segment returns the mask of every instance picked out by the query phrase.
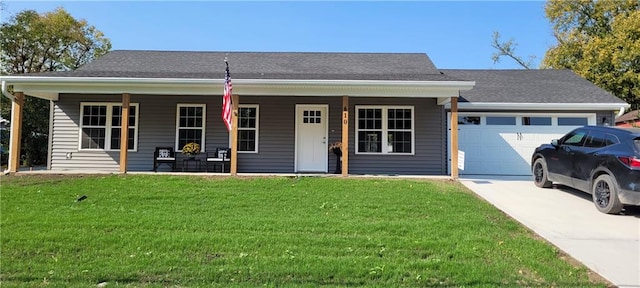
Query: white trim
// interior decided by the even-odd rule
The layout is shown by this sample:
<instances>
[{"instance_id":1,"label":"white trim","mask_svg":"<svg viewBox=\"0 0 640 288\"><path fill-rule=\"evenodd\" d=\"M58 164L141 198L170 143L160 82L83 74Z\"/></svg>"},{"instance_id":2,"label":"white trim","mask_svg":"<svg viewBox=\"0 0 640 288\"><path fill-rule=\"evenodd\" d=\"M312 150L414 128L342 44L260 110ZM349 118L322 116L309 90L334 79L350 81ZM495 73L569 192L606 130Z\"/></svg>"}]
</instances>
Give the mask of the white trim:
<instances>
[{"instance_id":1,"label":"white trim","mask_svg":"<svg viewBox=\"0 0 640 288\"><path fill-rule=\"evenodd\" d=\"M450 108L451 99L454 98L458 98L455 96L451 96L453 97L438 97L437 100L437 105L441 106L445 105L449 105Z\"/></svg>"},{"instance_id":2,"label":"white trim","mask_svg":"<svg viewBox=\"0 0 640 288\"><path fill-rule=\"evenodd\" d=\"M182 147L178 147L179 141L179 131L181 127L179 126L180 122L180 107L200 107L203 109L202 114L202 126L200 129L202 130L201 137L200 153L204 153L206 145L205 141L206 137L206 104L179 103L176 106L175 140L174 149L175 152L182 152ZM184 127L184 129L196 129L189 127Z\"/></svg>"},{"instance_id":3,"label":"white trim","mask_svg":"<svg viewBox=\"0 0 640 288\"><path fill-rule=\"evenodd\" d=\"M355 137L354 135L355 142L355 154L362 155L415 155L415 121L416 123L415 107L410 105L355 105ZM388 152L388 140L385 136L389 133L388 124L388 109L410 109L412 114L411 125L411 153L406 153ZM358 136L359 128L359 109L382 109L382 126L380 130L382 135L381 144L381 152L359 152L358 146L359 140Z\"/></svg>"},{"instance_id":4,"label":"white trim","mask_svg":"<svg viewBox=\"0 0 640 288\"><path fill-rule=\"evenodd\" d=\"M475 81L409 81L387 80L301 80L279 79L234 79L234 93L259 96L332 96L341 97L345 95L352 97L397 97L438 98L451 97L458 94L460 90L470 90L475 85ZM57 100L60 93L111 94L130 93L135 94L172 95L221 95L224 79L218 79L166 78L129 78L107 77L39 77L17 76L4 76L0 79L13 86L15 92L23 92L28 95L51 100Z\"/></svg>"},{"instance_id":5,"label":"white trim","mask_svg":"<svg viewBox=\"0 0 640 288\"><path fill-rule=\"evenodd\" d=\"M242 130L255 131L255 150L253 151L242 151L236 148L238 153L256 154L260 152L258 151L259 147L259 109L260 111L259 106L258 104L239 104L238 106L238 142L240 141L240 137L239 139L240 134L239 132ZM256 110L256 127L254 128L241 128L240 123L240 109L242 109L243 108L255 108Z\"/></svg>"},{"instance_id":6,"label":"white trim","mask_svg":"<svg viewBox=\"0 0 640 288\"><path fill-rule=\"evenodd\" d=\"M80 102L80 116L78 128L79 133L78 134L79 139L78 142L78 151L119 151L122 149L111 149L112 128L122 127L120 126L112 126L113 112L113 107L122 107L122 102ZM104 148L82 148L82 129L86 127L89 128L103 128L103 126L86 126L83 124L84 108L86 106L106 106L106 122L104 127L105 131L105 141ZM140 114L139 103L130 103L130 106L136 107L135 123L129 125L129 129L134 128L134 146L126 150L132 152L137 152L138 144L138 125Z\"/></svg>"},{"instance_id":7,"label":"white trim","mask_svg":"<svg viewBox=\"0 0 640 288\"><path fill-rule=\"evenodd\" d=\"M329 104L295 104L294 115L295 134L294 153L294 173L303 172L307 171L298 171L298 150L299 145L298 141L299 127L299 117L298 117L300 109L316 107L321 107L326 109L323 118L323 122L325 133L324 137L325 139L325 154L327 159L324 163L324 173L328 173L328 144L328 127L329 129L328 122L330 118L329 115Z\"/></svg>"},{"instance_id":8,"label":"white trim","mask_svg":"<svg viewBox=\"0 0 640 288\"><path fill-rule=\"evenodd\" d=\"M617 112L622 108L629 108L631 104L623 103L516 103L500 102L496 103L490 102L463 102L458 104L458 109L467 109L500 110L541 110L545 111L554 110L566 110L570 111L583 110L609 110ZM444 108L451 109L450 104L446 104Z\"/></svg>"}]
</instances>

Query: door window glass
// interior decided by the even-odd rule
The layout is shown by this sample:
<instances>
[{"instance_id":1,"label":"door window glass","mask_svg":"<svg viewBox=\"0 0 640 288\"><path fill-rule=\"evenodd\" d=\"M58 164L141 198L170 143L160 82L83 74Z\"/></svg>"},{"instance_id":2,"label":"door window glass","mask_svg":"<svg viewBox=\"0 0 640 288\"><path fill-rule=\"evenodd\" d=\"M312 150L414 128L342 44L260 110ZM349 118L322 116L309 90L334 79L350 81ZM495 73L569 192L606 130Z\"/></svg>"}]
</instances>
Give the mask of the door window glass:
<instances>
[{"instance_id":1,"label":"door window glass","mask_svg":"<svg viewBox=\"0 0 640 288\"><path fill-rule=\"evenodd\" d=\"M522 125L525 126L551 126L552 124L551 117L522 117Z\"/></svg>"},{"instance_id":2,"label":"door window glass","mask_svg":"<svg viewBox=\"0 0 640 288\"><path fill-rule=\"evenodd\" d=\"M588 125L588 119L585 117L558 117L558 126L584 126Z\"/></svg>"},{"instance_id":3,"label":"door window glass","mask_svg":"<svg viewBox=\"0 0 640 288\"><path fill-rule=\"evenodd\" d=\"M315 110L304 110L303 113L303 123L310 123L321 124L321 111Z\"/></svg>"},{"instance_id":4,"label":"door window glass","mask_svg":"<svg viewBox=\"0 0 640 288\"><path fill-rule=\"evenodd\" d=\"M480 125L480 121L481 117L479 116L458 116L458 124L461 125Z\"/></svg>"},{"instance_id":5,"label":"door window glass","mask_svg":"<svg viewBox=\"0 0 640 288\"><path fill-rule=\"evenodd\" d=\"M492 117L488 116L486 119L487 123L487 125L516 125L516 117L512 117L496 116Z\"/></svg>"}]
</instances>

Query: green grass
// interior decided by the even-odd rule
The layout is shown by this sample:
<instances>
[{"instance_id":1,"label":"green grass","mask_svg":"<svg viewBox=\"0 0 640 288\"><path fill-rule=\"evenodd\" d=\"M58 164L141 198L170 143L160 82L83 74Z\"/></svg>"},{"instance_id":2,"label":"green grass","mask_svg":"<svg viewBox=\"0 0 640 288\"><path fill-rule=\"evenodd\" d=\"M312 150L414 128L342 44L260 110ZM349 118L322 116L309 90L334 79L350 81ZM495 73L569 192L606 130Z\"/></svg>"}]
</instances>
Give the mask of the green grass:
<instances>
[{"instance_id":1,"label":"green grass","mask_svg":"<svg viewBox=\"0 0 640 288\"><path fill-rule=\"evenodd\" d=\"M93 287L100 282L108 282L108 286L151 287L219 287L274 286L307 287L320 286L418 287L433 286L451 287L540 286L571 287L606 286L589 280L587 268L574 266L560 258L556 249L535 237L527 230L455 182L443 181L319 178L216 178L185 176L13 176L1 178L1 267L1 287ZM80 195L88 195L86 200L75 202Z\"/></svg>"}]
</instances>

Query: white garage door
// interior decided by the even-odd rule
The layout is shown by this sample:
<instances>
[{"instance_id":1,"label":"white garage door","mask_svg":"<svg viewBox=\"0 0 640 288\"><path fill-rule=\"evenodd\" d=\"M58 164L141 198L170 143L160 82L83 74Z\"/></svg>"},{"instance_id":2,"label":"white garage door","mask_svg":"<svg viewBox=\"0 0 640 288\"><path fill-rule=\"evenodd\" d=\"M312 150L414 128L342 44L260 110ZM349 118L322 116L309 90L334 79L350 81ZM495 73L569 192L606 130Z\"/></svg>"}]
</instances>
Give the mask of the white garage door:
<instances>
[{"instance_id":1,"label":"white garage door","mask_svg":"<svg viewBox=\"0 0 640 288\"><path fill-rule=\"evenodd\" d=\"M586 125L595 125L596 114L535 114L475 113L459 113L458 121L459 125L459 150L464 152L464 169L459 170L459 175L531 175L530 166L531 157L535 148L544 143L549 143L553 139L557 139L573 129Z\"/></svg>"}]
</instances>

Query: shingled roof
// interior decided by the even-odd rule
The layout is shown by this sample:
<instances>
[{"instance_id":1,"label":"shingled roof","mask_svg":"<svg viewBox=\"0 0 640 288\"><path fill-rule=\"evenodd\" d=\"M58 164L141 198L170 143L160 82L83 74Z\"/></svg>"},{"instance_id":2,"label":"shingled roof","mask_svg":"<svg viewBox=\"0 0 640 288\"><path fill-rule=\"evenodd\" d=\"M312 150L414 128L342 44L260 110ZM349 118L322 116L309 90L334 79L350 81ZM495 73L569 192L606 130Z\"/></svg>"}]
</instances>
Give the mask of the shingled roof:
<instances>
[{"instance_id":1,"label":"shingled roof","mask_svg":"<svg viewBox=\"0 0 640 288\"><path fill-rule=\"evenodd\" d=\"M74 71L42 73L30 76L83 77L160 78L224 79L224 59L228 59L233 79L292 79L315 80L391 80L414 81L440 81L455 80L439 72L426 54L422 53L316 53L294 52L198 52L176 51L148 51L114 50Z\"/></svg>"},{"instance_id":2,"label":"shingled roof","mask_svg":"<svg viewBox=\"0 0 640 288\"><path fill-rule=\"evenodd\" d=\"M477 103L481 102L492 103L621 103L625 102L569 70L539 69L533 70L471 70L441 69L446 75L463 80L471 80L477 82L473 89L460 92L460 102L468 102Z\"/></svg>"},{"instance_id":3,"label":"shingled roof","mask_svg":"<svg viewBox=\"0 0 640 288\"><path fill-rule=\"evenodd\" d=\"M621 116L616 118L615 121L617 123L623 123L628 121L632 121L632 122L640 119L640 110L635 110L628 112Z\"/></svg>"}]
</instances>

